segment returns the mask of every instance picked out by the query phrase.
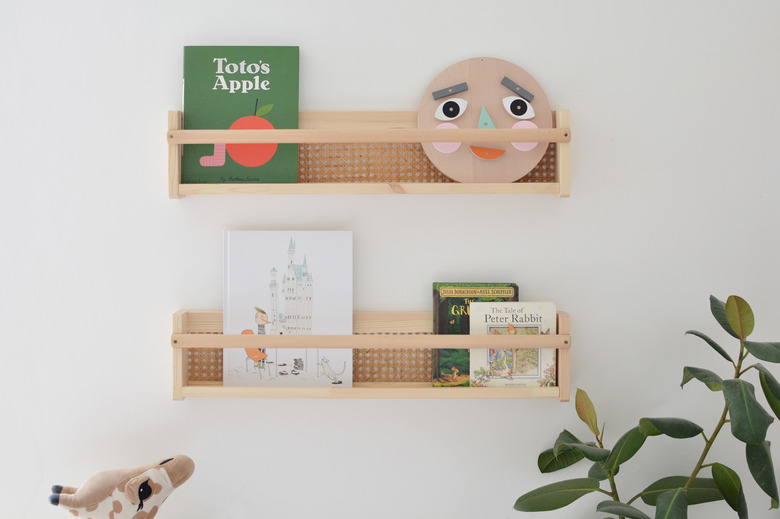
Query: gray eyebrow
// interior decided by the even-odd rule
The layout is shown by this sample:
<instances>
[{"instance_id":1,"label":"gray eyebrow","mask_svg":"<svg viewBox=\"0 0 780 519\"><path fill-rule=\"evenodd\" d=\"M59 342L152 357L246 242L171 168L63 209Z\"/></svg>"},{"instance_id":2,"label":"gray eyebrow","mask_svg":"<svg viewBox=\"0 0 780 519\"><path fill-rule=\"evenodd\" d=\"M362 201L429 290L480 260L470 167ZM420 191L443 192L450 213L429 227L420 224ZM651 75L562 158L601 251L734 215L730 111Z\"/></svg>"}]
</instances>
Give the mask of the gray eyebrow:
<instances>
[{"instance_id":1,"label":"gray eyebrow","mask_svg":"<svg viewBox=\"0 0 780 519\"><path fill-rule=\"evenodd\" d=\"M468 90L468 86L466 82L464 82L459 84L448 87L444 89L439 90L432 93L434 101L436 100Z\"/></svg>"},{"instance_id":2,"label":"gray eyebrow","mask_svg":"<svg viewBox=\"0 0 780 519\"><path fill-rule=\"evenodd\" d=\"M534 95L529 92L519 85L507 77L504 77L501 82L501 84L511 90L518 95L530 102L533 101Z\"/></svg>"}]
</instances>

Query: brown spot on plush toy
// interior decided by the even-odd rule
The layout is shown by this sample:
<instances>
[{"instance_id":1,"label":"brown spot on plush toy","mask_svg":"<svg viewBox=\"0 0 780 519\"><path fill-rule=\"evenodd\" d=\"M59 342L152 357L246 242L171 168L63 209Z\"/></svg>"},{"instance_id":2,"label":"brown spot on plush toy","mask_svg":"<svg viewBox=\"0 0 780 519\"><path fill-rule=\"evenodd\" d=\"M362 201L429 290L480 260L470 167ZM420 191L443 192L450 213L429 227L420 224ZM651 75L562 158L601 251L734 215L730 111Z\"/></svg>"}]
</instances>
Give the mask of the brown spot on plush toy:
<instances>
[{"instance_id":1,"label":"brown spot on plush toy","mask_svg":"<svg viewBox=\"0 0 780 519\"><path fill-rule=\"evenodd\" d=\"M78 488L58 486L52 487L52 494L49 499L51 504L66 509L74 516L85 519L151 519L156 515L165 499L191 476L194 470L194 462L189 457L181 455L132 469L124 469L101 472L91 477Z\"/></svg>"}]
</instances>

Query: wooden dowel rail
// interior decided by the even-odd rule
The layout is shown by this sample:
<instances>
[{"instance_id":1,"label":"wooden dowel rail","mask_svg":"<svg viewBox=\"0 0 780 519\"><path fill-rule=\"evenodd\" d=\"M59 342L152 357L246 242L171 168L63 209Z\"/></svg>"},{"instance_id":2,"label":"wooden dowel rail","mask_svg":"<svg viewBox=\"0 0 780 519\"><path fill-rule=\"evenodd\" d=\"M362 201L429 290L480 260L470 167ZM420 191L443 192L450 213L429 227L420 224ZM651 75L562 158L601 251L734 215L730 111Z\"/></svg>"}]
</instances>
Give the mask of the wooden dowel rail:
<instances>
[{"instance_id":1,"label":"wooden dowel rail","mask_svg":"<svg viewBox=\"0 0 780 519\"><path fill-rule=\"evenodd\" d=\"M224 335L172 334L172 348L315 348L324 349L347 348L395 349L442 348L569 348L570 337L566 335L513 336L505 335L480 336L458 335Z\"/></svg>"},{"instance_id":2,"label":"wooden dowel rail","mask_svg":"<svg viewBox=\"0 0 780 519\"><path fill-rule=\"evenodd\" d=\"M219 130L215 129L201 130L168 130L168 140L170 144L249 143L362 143L366 142L381 143L458 142L488 143L493 142L547 142L566 143L571 141L570 130L566 128L545 128L541 129L453 129L449 130L427 129L396 129L350 130L286 129L262 130Z\"/></svg>"}]
</instances>

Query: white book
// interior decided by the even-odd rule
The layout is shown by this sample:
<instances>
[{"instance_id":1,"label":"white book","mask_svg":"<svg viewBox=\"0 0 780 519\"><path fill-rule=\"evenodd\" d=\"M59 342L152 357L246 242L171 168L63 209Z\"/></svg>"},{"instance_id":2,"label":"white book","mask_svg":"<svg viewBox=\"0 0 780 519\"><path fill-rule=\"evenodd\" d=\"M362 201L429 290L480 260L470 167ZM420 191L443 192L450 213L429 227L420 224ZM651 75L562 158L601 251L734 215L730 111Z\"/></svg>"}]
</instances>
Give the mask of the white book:
<instances>
[{"instance_id":1,"label":"white book","mask_svg":"<svg viewBox=\"0 0 780 519\"><path fill-rule=\"evenodd\" d=\"M352 335L353 261L351 231L224 231L224 277L223 334L306 335ZM352 387L352 349L321 349L313 348L225 348L223 356L224 365L223 384L227 386L323 387Z\"/></svg>"},{"instance_id":2,"label":"white book","mask_svg":"<svg viewBox=\"0 0 780 519\"><path fill-rule=\"evenodd\" d=\"M557 378L556 350L550 348L538 349L532 348L510 349L495 348L487 349L479 349L471 348L470 360L471 385L488 387L535 386L533 387L555 386ZM545 302L475 302L470 304L470 335L544 335L557 333L557 311L555 303Z\"/></svg>"}]
</instances>

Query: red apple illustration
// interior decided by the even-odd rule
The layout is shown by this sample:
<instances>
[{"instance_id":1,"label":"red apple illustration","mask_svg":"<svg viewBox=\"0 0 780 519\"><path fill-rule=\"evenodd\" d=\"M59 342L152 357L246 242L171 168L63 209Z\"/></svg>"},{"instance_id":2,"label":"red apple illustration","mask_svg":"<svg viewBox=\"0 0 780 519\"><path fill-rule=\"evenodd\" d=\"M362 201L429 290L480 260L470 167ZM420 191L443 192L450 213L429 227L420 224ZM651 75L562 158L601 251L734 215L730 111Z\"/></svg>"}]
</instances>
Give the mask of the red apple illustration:
<instances>
[{"instance_id":1,"label":"red apple illustration","mask_svg":"<svg viewBox=\"0 0 780 519\"><path fill-rule=\"evenodd\" d=\"M277 150L278 144L274 143L251 143L239 144L234 143L226 145L226 150L230 157L237 163L247 167L255 167L260 166L266 163L273 157ZM274 126L267 120L263 116L270 112L274 104L268 104L255 109L255 115L241 117L230 126L230 129L274 129Z\"/></svg>"}]
</instances>

